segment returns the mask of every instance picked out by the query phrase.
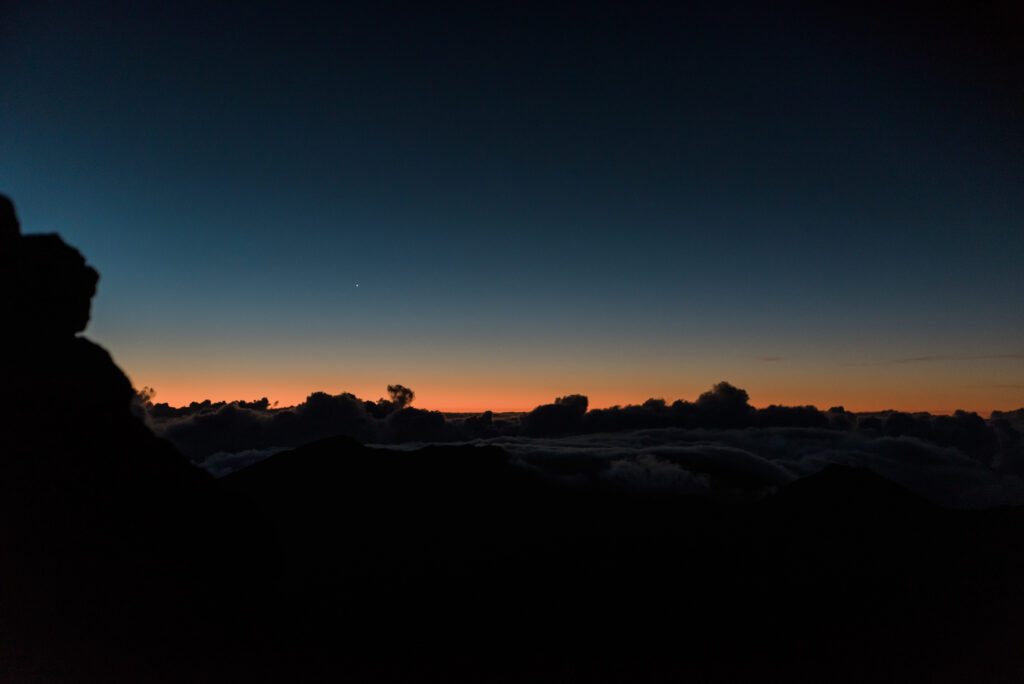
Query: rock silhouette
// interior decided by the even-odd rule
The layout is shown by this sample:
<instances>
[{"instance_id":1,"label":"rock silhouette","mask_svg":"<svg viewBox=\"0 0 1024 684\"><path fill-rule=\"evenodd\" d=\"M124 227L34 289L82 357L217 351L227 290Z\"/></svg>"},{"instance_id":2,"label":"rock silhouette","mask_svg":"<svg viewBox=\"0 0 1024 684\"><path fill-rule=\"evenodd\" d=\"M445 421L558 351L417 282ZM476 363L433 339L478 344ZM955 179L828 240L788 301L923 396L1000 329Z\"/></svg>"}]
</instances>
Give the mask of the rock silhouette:
<instances>
[{"instance_id":1,"label":"rock silhouette","mask_svg":"<svg viewBox=\"0 0 1024 684\"><path fill-rule=\"evenodd\" d=\"M15 664L44 679L75 681L145 677L146 659L158 661L172 648L209 635L211 609L222 615L236 597L224 591L219 576L239 576L244 566L261 567L250 521L239 525L231 516L230 505L210 476L190 465L169 443L155 437L131 411L132 385L104 349L78 334L86 328L99 274L57 235L22 235L10 200L0 200L0 270L3 280L0 308L6 328L0 353L0 500L2 580L6 590L0 596L0 663ZM233 534L225 538L214 531L231 526ZM95 669L106 657L118 665ZM202 653L200 646L185 661Z\"/></svg>"}]
</instances>

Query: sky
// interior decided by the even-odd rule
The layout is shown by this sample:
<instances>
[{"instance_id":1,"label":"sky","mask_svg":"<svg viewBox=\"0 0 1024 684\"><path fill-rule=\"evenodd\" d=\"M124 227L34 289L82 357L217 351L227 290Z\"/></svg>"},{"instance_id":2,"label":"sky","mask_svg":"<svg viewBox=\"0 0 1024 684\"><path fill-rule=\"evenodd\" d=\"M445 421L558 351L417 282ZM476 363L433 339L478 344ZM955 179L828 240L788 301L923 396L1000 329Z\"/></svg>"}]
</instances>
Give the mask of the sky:
<instances>
[{"instance_id":1,"label":"sky","mask_svg":"<svg viewBox=\"0 0 1024 684\"><path fill-rule=\"evenodd\" d=\"M641 402L649 397L693 399L721 379L748 390L753 404L843 405L850 410L1004 411L1024 406L1024 62L1016 38L1024 23L1012 3L920 16L886 2L827 9L795 3L698 3L668 8L648 3L479 3L469 6L417 3L100 3L7 2L0 11L0 191L14 199L25 232L60 232L102 275L87 335L107 348L134 383L170 403L267 397L284 406L319 390L377 399L393 382L412 387L419 407L446 410L524 410L569 393L587 394L592 407Z\"/></svg>"}]
</instances>

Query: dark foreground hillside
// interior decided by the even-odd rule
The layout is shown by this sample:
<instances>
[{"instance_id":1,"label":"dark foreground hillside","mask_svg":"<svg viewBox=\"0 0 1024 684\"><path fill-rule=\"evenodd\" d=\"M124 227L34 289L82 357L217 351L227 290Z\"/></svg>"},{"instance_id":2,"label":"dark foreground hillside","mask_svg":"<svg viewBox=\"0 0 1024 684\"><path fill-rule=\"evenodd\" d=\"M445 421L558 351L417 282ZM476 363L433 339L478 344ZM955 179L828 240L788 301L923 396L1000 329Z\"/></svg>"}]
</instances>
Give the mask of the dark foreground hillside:
<instances>
[{"instance_id":1,"label":"dark foreground hillside","mask_svg":"<svg viewBox=\"0 0 1024 684\"><path fill-rule=\"evenodd\" d=\"M509 463L500 451L460 447L403 452L369 449L339 438L279 455L224 479L223 484L256 503L274 523L286 557L283 587L298 629L292 667L319 673L354 670L367 678L487 681L1013 681L1024 673L1019 645L1024 594L1018 579L1024 560L1020 547L1021 510L969 512L941 509L868 472L833 466L758 504L729 506L675 496L662 498L551 484Z\"/></svg>"},{"instance_id":2,"label":"dark foreground hillside","mask_svg":"<svg viewBox=\"0 0 1024 684\"><path fill-rule=\"evenodd\" d=\"M148 681L159 671L183 675L201 661L206 669L217 666L223 650L250 648L251 596L275 574L276 552L265 544L268 534L256 515L246 513L211 476L189 465L170 444L157 438L131 413L132 385L103 348L76 334L86 328L99 274L56 235L22 235L11 204L0 195L0 311L5 325L0 341L0 573L0 682Z\"/></svg>"},{"instance_id":3,"label":"dark foreground hillside","mask_svg":"<svg viewBox=\"0 0 1024 684\"><path fill-rule=\"evenodd\" d=\"M219 480L194 467L131 413L132 386L103 349L82 337L98 275L58 236L22 236L9 203L0 203L0 306L6 321L0 369L0 682L406 682L785 681L1014 682L1024 680L1021 617L1024 613L1024 511L1017 508L970 511L943 509L867 471L832 466L756 502L731 505L664 491L660 494L543 473L494 447L432 447L410 452L368 448L347 438L326 439L275 456Z\"/></svg>"},{"instance_id":4,"label":"dark foreground hillside","mask_svg":"<svg viewBox=\"0 0 1024 684\"><path fill-rule=\"evenodd\" d=\"M191 528L185 517L175 529L185 545L201 546L212 535L226 542L259 510L268 522L264 537L249 536L231 566L211 547L177 564L155 542L127 547L121 538L102 560L62 553L52 561L64 570L50 588L81 604L75 612L59 610L60 629L37 631L4 661L18 666L16 681L791 681L1012 682L1021 676L1021 510L971 512L940 509L867 472L832 467L758 504L726 506L702 499L656 498L550 484L509 463L500 451L462 447L403 452L370 449L344 439L320 442L270 459L212 484L217 496L233 503L210 530ZM118 521L75 532L108 534L148 511L139 502ZM29 614L39 609L18 597L13 604Z\"/></svg>"}]
</instances>

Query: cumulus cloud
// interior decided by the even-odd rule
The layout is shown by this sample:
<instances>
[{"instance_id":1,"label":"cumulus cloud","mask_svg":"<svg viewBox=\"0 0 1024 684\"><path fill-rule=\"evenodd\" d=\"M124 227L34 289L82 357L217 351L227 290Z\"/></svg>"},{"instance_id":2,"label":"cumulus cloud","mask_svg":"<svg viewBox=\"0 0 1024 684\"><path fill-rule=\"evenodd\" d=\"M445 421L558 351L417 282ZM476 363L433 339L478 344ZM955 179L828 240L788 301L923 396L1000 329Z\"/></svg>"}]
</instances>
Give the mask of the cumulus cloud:
<instances>
[{"instance_id":1,"label":"cumulus cloud","mask_svg":"<svg viewBox=\"0 0 1024 684\"><path fill-rule=\"evenodd\" d=\"M348 393L333 395L315 391L297 406L281 409L272 408L266 398L250 402L194 402L186 407L177 408L143 401L143 410L152 429L171 442L196 464L204 464L215 454L232 454L242 452L260 452L273 448L289 448L327 437L344 435L365 443L388 443L412 441L448 442L458 440L463 435L441 413L408 407L414 392L400 385L388 387L393 400L364 401Z\"/></svg>"},{"instance_id":2,"label":"cumulus cloud","mask_svg":"<svg viewBox=\"0 0 1024 684\"><path fill-rule=\"evenodd\" d=\"M386 386L392 402L398 408L403 408L407 406L413 401L415 394L412 390L400 384Z\"/></svg>"},{"instance_id":3,"label":"cumulus cloud","mask_svg":"<svg viewBox=\"0 0 1024 684\"><path fill-rule=\"evenodd\" d=\"M925 355L899 358L873 362L859 362L842 364L848 366L863 366L896 365L944 362L954 362L978 360L1024 360L1024 353L1005 353L1001 354L978 354L972 355L968 354L954 355Z\"/></svg>"},{"instance_id":4,"label":"cumulus cloud","mask_svg":"<svg viewBox=\"0 0 1024 684\"><path fill-rule=\"evenodd\" d=\"M758 498L833 464L866 468L944 505L981 507L1024 502L1024 444L1018 412L995 413L990 421L961 410L948 417L890 411L860 416L837 406L823 412L812 406L770 406L755 410L746 391L722 381L692 402L651 399L639 405L590 410L587 396L571 393L512 419L496 420L493 413L447 418L442 413L412 408L413 390L401 385L388 385L389 400L365 401L351 394L313 393L299 406L276 409L265 398L246 402L196 402L180 409L153 403L150 389L137 400L154 430L216 476L232 472L274 452L340 434L370 444L407 446L459 442L499 446L517 459L518 464L563 482L657 490L726 498Z\"/></svg>"},{"instance_id":5,"label":"cumulus cloud","mask_svg":"<svg viewBox=\"0 0 1024 684\"><path fill-rule=\"evenodd\" d=\"M586 396L576 394L557 398L553 404L539 406L522 417L521 423L524 433L533 436L547 436L577 432L581 430L589 402Z\"/></svg>"}]
</instances>

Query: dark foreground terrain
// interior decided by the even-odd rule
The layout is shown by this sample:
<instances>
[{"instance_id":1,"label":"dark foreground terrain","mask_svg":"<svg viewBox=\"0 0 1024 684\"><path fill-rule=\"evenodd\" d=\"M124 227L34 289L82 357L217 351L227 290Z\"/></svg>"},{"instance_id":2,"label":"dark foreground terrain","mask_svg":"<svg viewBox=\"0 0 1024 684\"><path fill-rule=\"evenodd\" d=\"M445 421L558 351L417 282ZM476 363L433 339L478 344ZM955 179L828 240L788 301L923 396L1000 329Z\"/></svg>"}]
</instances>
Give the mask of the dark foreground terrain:
<instances>
[{"instance_id":1,"label":"dark foreground terrain","mask_svg":"<svg viewBox=\"0 0 1024 684\"><path fill-rule=\"evenodd\" d=\"M1019 615L1024 597L1018 578L1024 559L1017 543L1023 521L1019 509L969 513L941 509L868 472L834 466L755 505L729 506L677 497L662 498L550 485L508 464L502 452L468 448L434 448L408 454L371 449L339 439L317 443L271 459L224 479L226 488L255 502L276 528L284 556L285 595L305 633L293 653L301 667L327 672L347 666L369 676L510 681L1012 681L1021 675Z\"/></svg>"},{"instance_id":2,"label":"dark foreground terrain","mask_svg":"<svg viewBox=\"0 0 1024 684\"><path fill-rule=\"evenodd\" d=\"M10 681L826 681L1012 682L1022 676L1022 510L972 512L941 509L866 471L832 467L756 504L731 506L677 497L658 498L553 485L512 464L500 450L465 447L430 448L415 452L374 451L342 437L284 453L216 482L207 479L89 480L89 493L53 474L37 474L25 499L59 488L64 492L41 512L26 499L4 513L23 545L6 549L3 666Z\"/></svg>"},{"instance_id":3,"label":"dark foreground terrain","mask_svg":"<svg viewBox=\"0 0 1024 684\"><path fill-rule=\"evenodd\" d=\"M132 386L103 349L82 337L98 275L57 236L22 236L9 203L0 204L0 289L6 322L0 367L0 682L606 681L1023 682L1024 509L969 511L942 508L868 471L834 465L758 501L737 504L553 478L514 460L498 448L447 446L411 451L372 449L346 438L327 439L285 452L218 480L190 464L131 413Z\"/></svg>"}]
</instances>

